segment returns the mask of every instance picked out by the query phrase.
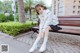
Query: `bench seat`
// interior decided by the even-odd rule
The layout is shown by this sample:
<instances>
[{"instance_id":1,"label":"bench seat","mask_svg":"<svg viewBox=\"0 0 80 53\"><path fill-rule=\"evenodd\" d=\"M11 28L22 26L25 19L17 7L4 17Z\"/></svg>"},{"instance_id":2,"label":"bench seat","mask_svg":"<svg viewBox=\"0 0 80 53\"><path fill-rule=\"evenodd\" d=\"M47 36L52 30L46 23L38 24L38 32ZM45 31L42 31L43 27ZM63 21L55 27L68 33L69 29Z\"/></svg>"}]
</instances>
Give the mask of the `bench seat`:
<instances>
[{"instance_id":1,"label":"bench seat","mask_svg":"<svg viewBox=\"0 0 80 53\"><path fill-rule=\"evenodd\" d=\"M70 26L59 26L63 29L56 31L58 32L63 33L73 34L80 35L80 27ZM38 26L34 26L36 27L32 27L32 31L37 32L37 34L39 29ZM57 32L52 30L51 30L49 31L52 32Z\"/></svg>"},{"instance_id":2,"label":"bench seat","mask_svg":"<svg viewBox=\"0 0 80 53\"><path fill-rule=\"evenodd\" d=\"M50 30L50 32L55 32L62 33L73 34L80 35L80 16L58 16L59 20L59 26L63 29L56 31ZM34 26L36 27L32 27L32 31L35 32L37 32L37 34L39 29L38 26ZM38 20L38 24L39 26L39 21L41 20Z\"/></svg>"}]
</instances>

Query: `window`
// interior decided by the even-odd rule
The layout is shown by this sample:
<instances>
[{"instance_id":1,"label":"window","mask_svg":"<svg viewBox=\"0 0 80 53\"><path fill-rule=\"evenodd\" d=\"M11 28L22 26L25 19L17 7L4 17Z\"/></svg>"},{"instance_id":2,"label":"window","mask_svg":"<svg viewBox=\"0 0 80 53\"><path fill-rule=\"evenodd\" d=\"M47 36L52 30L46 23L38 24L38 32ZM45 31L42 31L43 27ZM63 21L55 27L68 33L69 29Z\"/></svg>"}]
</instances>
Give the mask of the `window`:
<instances>
[{"instance_id":1,"label":"window","mask_svg":"<svg viewBox=\"0 0 80 53\"><path fill-rule=\"evenodd\" d=\"M57 0L59 1L61 0Z\"/></svg>"},{"instance_id":2,"label":"window","mask_svg":"<svg viewBox=\"0 0 80 53\"><path fill-rule=\"evenodd\" d=\"M76 6L73 6L74 9Z\"/></svg>"},{"instance_id":3,"label":"window","mask_svg":"<svg viewBox=\"0 0 80 53\"><path fill-rule=\"evenodd\" d=\"M79 2L80 4L80 1Z\"/></svg>"},{"instance_id":4,"label":"window","mask_svg":"<svg viewBox=\"0 0 80 53\"><path fill-rule=\"evenodd\" d=\"M80 6L78 6L78 9L80 9Z\"/></svg>"},{"instance_id":5,"label":"window","mask_svg":"<svg viewBox=\"0 0 80 53\"><path fill-rule=\"evenodd\" d=\"M56 1L53 2L56 3Z\"/></svg>"},{"instance_id":6,"label":"window","mask_svg":"<svg viewBox=\"0 0 80 53\"><path fill-rule=\"evenodd\" d=\"M80 12L80 11L78 11L78 15Z\"/></svg>"},{"instance_id":7,"label":"window","mask_svg":"<svg viewBox=\"0 0 80 53\"><path fill-rule=\"evenodd\" d=\"M75 11L72 12L75 13Z\"/></svg>"},{"instance_id":8,"label":"window","mask_svg":"<svg viewBox=\"0 0 80 53\"><path fill-rule=\"evenodd\" d=\"M74 4L76 1L74 0Z\"/></svg>"}]
</instances>

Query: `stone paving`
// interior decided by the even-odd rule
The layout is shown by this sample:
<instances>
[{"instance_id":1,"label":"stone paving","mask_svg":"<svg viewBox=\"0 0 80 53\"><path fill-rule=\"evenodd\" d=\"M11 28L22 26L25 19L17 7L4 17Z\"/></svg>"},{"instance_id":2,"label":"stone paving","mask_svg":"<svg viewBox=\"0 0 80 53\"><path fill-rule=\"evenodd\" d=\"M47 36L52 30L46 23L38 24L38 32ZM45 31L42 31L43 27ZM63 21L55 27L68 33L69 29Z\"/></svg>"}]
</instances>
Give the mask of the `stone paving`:
<instances>
[{"instance_id":1,"label":"stone paving","mask_svg":"<svg viewBox=\"0 0 80 53\"><path fill-rule=\"evenodd\" d=\"M49 37L49 39L47 45L47 50L43 53L80 53L80 36L68 34L58 33L50 32ZM29 49L30 49L37 36L35 35L37 35L36 32L33 36L33 39L30 37L32 32L27 32L29 33L26 33L19 35L15 38L14 39L10 38L9 38L7 35L5 39L4 36L1 36L2 35L4 35L0 33L0 41L0 45L2 43L6 43L10 45L11 49L10 48L10 53L29 53ZM40 43L39 41L39 46L37 50L34 51L34 53L39 53L39 49L43 41L43 39L41 39ZM16 52L11 52L14 51Z\"/></svg>"}]
</instances>

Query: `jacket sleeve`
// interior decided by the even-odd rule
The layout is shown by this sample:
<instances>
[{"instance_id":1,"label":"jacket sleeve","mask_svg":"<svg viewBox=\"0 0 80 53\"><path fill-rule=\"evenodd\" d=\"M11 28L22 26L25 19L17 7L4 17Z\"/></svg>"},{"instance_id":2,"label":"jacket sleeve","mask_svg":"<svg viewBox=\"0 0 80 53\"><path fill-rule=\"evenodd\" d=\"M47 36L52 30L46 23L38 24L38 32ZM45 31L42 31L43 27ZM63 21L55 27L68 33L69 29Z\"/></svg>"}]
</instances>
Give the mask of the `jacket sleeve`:
<instances>
[{"instance_id":1,"label":"jacket sleeve","mask_svg":"<svg viewBox=\"0 0 80 53\"><path fill-rule=\"evenodd\" d=\"M39 19L39 23L40 21L39 26L39 33L42 31L43 25L41 22L41 17L39 16L38 15Z\"/></svg>"},{"instance_id":2,"label":"jacket sleeve","mask_svg":"<svg viewBox=\"0 0 80 53\"><path fill-rule=\"evenodd\" d=\"M40 21L39 27L39 31L44 31L46 27L50 25L51 23L54 24L59 21L56 20L58 20L56 16L54 15L53 14L53 13L48 10L46 12L45 10L44 17L45 19L46 17L45 21L41 22ZM40 19L41 19L41 18L40 17Z\"/></svg>"},{"instance_id":3,"label":"jacket sleeve","mask_svg":"<svg viewBox=\"0 0 80 53\"><path fill-rule=\"evenodd\" d=\"M44 28L46 28L49 24L50 22L51 24L52 19L51 14L53 13L49 12L47 13L46 14L46 19L47 19L43 27Z\"/></svg>"},{"instance_id":4,"label":"jacket sleeve","mask_svg":"<svg viewBox=\"0 0 80 53\"><path fill-rule=\"evenodd\" d=\"M43 28L45 28L51 24L56 25L59 23L58 20L57 16L53 15L54 14L50 11L49 11L46 13L46 17L47 19L45 23Z\"/></svg>"}]
</instances>

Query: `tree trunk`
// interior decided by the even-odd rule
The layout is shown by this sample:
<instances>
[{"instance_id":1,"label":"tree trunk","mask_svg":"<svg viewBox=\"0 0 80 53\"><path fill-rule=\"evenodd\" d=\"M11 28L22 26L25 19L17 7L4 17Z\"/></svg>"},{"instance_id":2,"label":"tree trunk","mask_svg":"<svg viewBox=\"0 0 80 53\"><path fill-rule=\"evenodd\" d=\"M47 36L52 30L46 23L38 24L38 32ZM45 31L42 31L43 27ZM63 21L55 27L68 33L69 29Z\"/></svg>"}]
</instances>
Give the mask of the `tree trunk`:
<instances>
[{"instance_id":1,"label":"tree trunk","mask_svg":"<svg viewBox=\"0 0 80 53\"><path fill-rule=\"evenodd\" d=\"M31 14L32 16L31 12L31 8L29 9L30 13L29 11L30 15L30 21L31 19Z\"/></svg>"},{"instance_id":2,"label":"tree trunk","mask_svg":"<svg viewBox=\"0 0 80 53\"><path fill-rule=\"evenodd\" d=\"M18 0L18 7L19 19L20 24L21 23L25 23L26 21L25 16L24 5L23 0Z\"/></svg>"}]
</instances>

